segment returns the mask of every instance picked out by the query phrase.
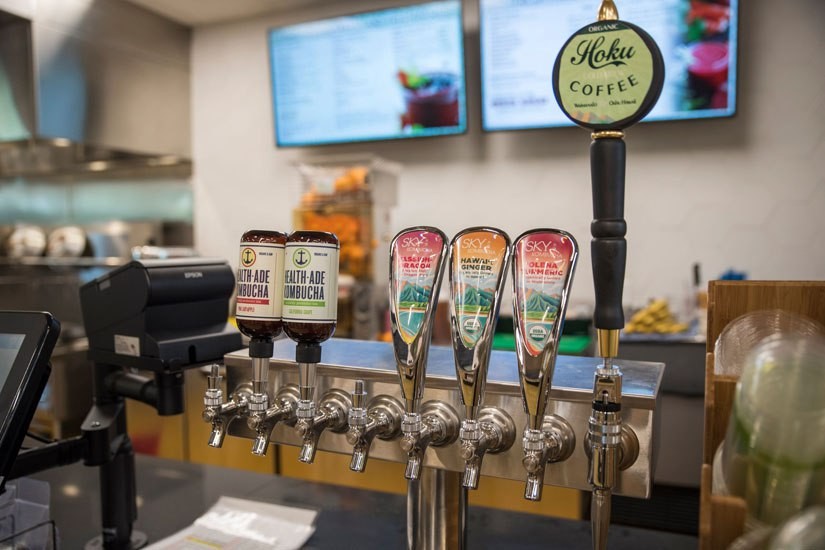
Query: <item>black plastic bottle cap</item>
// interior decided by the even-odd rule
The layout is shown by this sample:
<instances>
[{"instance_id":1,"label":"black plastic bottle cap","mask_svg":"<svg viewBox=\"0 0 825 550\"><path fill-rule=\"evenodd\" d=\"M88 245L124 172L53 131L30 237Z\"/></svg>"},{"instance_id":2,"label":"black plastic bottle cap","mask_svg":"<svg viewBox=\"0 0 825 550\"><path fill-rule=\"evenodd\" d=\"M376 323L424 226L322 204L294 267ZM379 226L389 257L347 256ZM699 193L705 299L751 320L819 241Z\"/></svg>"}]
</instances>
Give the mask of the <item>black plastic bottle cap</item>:
<instances>
[{"instance_id":1,"label":"black plastic bottle cap","mask_svg":"<svg viewBox=\"0 0 825 550\"><path fill-rule=\"evenodd\" d=\"M320 363L321 359L321 346L317 343L298 343L296 347L296 363Z\"/></svg>"},{"instance_id":2,"label":"black plastic bottle cap","mask_svg":"<svg viewBox=\"0 0 825 550\"><path fill-rule=\"evenodd\" d=\"M272 339L255 338L250 341L249 352L250 357L259 358L271 358L274 353L274 343Z\"/></svg>"}]
</instances>

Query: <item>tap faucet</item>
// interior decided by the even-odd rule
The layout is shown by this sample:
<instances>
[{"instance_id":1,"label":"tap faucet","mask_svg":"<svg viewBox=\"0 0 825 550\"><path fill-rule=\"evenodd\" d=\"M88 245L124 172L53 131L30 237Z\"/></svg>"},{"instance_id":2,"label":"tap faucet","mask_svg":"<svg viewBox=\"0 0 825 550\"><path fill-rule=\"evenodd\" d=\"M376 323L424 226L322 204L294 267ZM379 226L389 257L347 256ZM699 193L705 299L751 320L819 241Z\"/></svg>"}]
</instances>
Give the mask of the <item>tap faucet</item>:
<instances>
[{"instance_id":1,"label":"tap faucet","mask_svg":"<svg viewBox=\"0 0 825 550\"><path fill-rule=\"evenodd\" d=\"M622 381L622 374L619 368L613 364L609 357L605 356L604 363L595 373L594 394L591 414L588 424L588 441L590 448L590 458L588 472L588 481L592 488L591 511L591 522L594 550L603 550L607 548L607 536L610 522L612 489L615 485L619 468L622 439L621 401Z\"/></svg>"},{"instance_id":2,"label":"tap faucet","mask_svg":"<svg viewBox=\"0 0 825 550\"><path fill-rule=\"evenodd\" d=\"M347 433L347 440L353 447L350 469L356 472L364 472L372 442L375 437L385 440L395 439L400 433L401 418L404 412L403 406L394 398L384 395L378 396L366 406L366 393L363 380L355 380L355 390L352 395L352 404L348 414L349 429Z\"/></svg>"},{"instance_id":3,"label":"tap faucet","mask_svg":"<svg viewBox=\"0 0 825 550\"><path fill-rule=\"evenodd\" d=\"M255 432L252 449L252 454L259 456L265 456L268 450L271 433L278 423L283 423L290 426L294 426L297 420L296 412L300 395L297 385L289 384L280 389L275 396L275 405L267 409L261 414L252 414L247 419L247 426Z\"/></svg>"},{"instance_id":4,"label":"tap faucet","mask_svg":"<svg viewBox=\"0 0 825 550\"><path fill-rule=\"evenodd\" d=\"M419 479L423 458L428 445L439 446L451 443L457 438L458 417L449 405L432 402L422 410L421 405L425 384L427 361L437 299L448 253L447 237L438 228L423 226L404 229L395 236L390 246L390 314L394 352L405 406L401 427L403 435L399 444L408 457L405 478L412 481Z\"/></svg>"},{"instance_id":5,"label":"tap faucet","mask_svg":"<svg viewBox=\"0 0 825 550\"><path fill-rule=\"evenodd\" d=\"M466 465L462 483L465 488L476 489L485 454L506 451L514 442L515 430L513 420L503 411L491 408L482 408L493 337L511 251L509 237L501 230L485 227L474 227L459 232L451 241L449 266L450 282L450 324L456 371L461 397L466 413L460 429L461 453Z\"/></svg>"},{"instance_id":6,"label":"tap faucet","mask_svg":"<svg viewBox=\"0 0 825 550\"><path fill-rule=\"evenodd\" d=\"M296 414L297 418L295 429L302 439L302 445L298 460L310 465L314 460L317 448L318 441L322 433L327 429L336 433L342 433L347 431L347 425L348 412L351 405L350 397L347 393L337 389L331 389L324 396L319 404L320 411L316 414L314 401L300 400Z\"/></svg>"},{"instance_id":7,"label":"tap faucet","mask_svg":"<svg viewBox=\"0 0 825 550\"><path fill-rule=\"evenodd\" d=\"M557 349L578 254L578 246L573 236L566 232L554 229L536 229L523 233L513 244L513 304L519 380L528 421L523 434L523 465L527 473L524 499L536 501L541 499L546 463L564 461L572 454L575 444L574 431L564 419L555 415L545 416L555 365Z\"/></svg>"},{"instance_id":8,"label":"tap faucet","mask_svg":"<svg viewBox=\"0 0 825 550\"><path fill-rule=\"evenodd\" d=\"M423 458L427 448L431 445L435 447L445 446L454 442L458 438L460 421L458 415L450 405L439 401L430 401L423 404L420 413L405 413L401 426L402 436L400 444L402 451L407 453L407 462L405 470L405 478L412 481L419 479Z\"/></svg>"},{"instance_id":9,"label":"tap faucet","mask_svg":"<svg viewBox=\"0 0 825 550\"><path fill-rule=\"evenodd\" d=\"M571 425L563 418L557 415L548 415L543 417L543 423L540 429L526 428L522 439L524 454L522 463L527 473L524 498L533 501L541 500L546 464L564 461L571 456L575 448L575 434Z\"/></svg>"},{"instance_id":10,"label":"tap faucet","mask_svg":"<svg viewBox=\"0 0 825 550\"><path fill-rule=\"evenodd\" d=\"M220 373L220 366L214 363L207 378L207 388L204 394L204 409L202 415L204 421L211 423L212 428L207 445L214 448L220 448L223 443L229 424L239 417L246 416L248 412L248 400L251 394L251 388L245 385L238 388L234 393L231 400L224 402L222 383L223 377Z\"/></svg>"},{"instance_id":11,"label":"tap faucet","mask_svg":"<svg viewBox=\"0 0 825 550\"><path fill-rule=\"evenodd\" d=\"M488 453L493 454L505 451L511 447L515 439L516 428L513 420L507 413L500 409L492 407L484 407L479 412L476 419L466 419L462 422L460 432L460 454L465 463L462 486L469 489L477 489L480 472L484 456Z\"/></svg>"}]
</instances>

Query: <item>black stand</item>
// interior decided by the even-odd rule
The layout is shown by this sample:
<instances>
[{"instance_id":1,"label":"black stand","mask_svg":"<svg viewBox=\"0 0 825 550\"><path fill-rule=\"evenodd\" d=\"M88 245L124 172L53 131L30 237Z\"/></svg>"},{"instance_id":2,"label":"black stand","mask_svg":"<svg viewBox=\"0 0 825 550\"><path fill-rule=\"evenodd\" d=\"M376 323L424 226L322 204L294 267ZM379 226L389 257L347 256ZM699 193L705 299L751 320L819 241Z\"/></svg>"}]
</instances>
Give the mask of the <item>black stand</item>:
<instances>
[{"instance_id":1,"label":"black stand","mask_svg":"<svg viewBox=\"0 0 825 550\"><path fill-rule=\"evenodd\" d=\"M153 379L125 372L119 366L103 363L94 363L95 375L93 393L94 403L81 427L82 436L52 443L19 453L9 477L13 479L83 460L85 465L99 467L102 534L88 542L85 549L128 550L142 548L147 542L146 535L131 528L137 517L135 466L134 450L128 436L124 397L132 398L153 406L161 416L183 413L183 371L179 366L173 365L156 372ZM89 353L95 359L95 351Z\"/></svg>"}]
</instances>

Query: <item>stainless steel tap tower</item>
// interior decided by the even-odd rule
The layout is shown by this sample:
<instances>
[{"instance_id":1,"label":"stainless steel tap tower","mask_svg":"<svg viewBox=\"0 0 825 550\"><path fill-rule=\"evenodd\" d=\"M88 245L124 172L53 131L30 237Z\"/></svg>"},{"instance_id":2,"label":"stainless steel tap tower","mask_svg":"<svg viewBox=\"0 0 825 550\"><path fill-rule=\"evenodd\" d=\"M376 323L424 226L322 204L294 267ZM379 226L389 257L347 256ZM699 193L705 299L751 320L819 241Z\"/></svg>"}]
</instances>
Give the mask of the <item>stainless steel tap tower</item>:
<instances>
[{"instance_id":1,"label":"stainless steel tap tower","mask_svg":"<svg viewBox=\"0 0 825 550\"><path fill-rule=\"evenodd\" d=\"M227 384L232 396L226 403L217 366L210 373L203 417L214 425L210 444L219 443L225 433L252 439L254 452L264 453L269 442L302 447L301 461L311 463L317 449L351 455L350 468L369 476L368 457L403 463L408 484L407 513L407 544L410 549L464 549L468 489L476 488L482 475L526 481L524 498L538 501L544 484L587 490L592 481L590 464L608 464L593 457L593 363L591 358L558 356L556 350L578 252L573 236L551 228L526 232L512 244L504 233L492 228L473 228L460 232L449 245L445 234L432 227L413 227L400 232L392 242L389 283L393 344L333 339L324 343L324 360L297 370L292 342L275 341L267 387L258 390L275 397L265 416L251 414L245 404L250 396L249 372L253 360L245 349L226 356ZM615 468L610 471L613 493L644 498L651 492L659 388L663 371L662 364L616 361L623 368L622 421ZM512 256L518 353L491 350L491 343L501 292ZM450 309L452 348L429 346L441 280L448 263L450 274ZM513 444L518 433L523 433L522 450ZM312 398L322 394L317 411ZM466 411L462 422L457 411Z\"/></svg>"}]
</instances>

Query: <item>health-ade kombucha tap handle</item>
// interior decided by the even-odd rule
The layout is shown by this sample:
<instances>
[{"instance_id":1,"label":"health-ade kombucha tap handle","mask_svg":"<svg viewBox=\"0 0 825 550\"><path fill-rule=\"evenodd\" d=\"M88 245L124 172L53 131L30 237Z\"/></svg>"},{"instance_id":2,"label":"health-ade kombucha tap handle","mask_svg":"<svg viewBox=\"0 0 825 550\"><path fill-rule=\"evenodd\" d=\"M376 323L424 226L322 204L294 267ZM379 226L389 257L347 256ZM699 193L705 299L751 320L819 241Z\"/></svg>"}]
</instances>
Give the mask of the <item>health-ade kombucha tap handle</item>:
<instances>
[{"instance_id":1,"label":"health-ade kombucha tap handle","mask_svg":"<svg viewBox=\"0 0 825 550\"><path fill-rule=\"evenodd\" d=\"M598 13L598 21L582 27L562 46L554 66L553 77L554 93L561 109L573 122L592 131L591 168L594 219L591 226L591 251L596 303L594 317L599 355L604 359L595 374L592 413L589 422L588 438L591 451L588 479L593 489L591 513L594 549L606 549L610 510L610 496L616 477L621 428L621 371L611 363L618 353L619 334L624 325L622 301L626 256L624 209L625 159L624 129L640 121L653 108L661 92L664 80L664 63L658 46L644 30L619 18L614 0L603 0Z\"/></svg>"},{"instance_id":2,"label":"health-ade kombucha tap handle","mask_svg":"<svg viewBox=\"0 0 825 550\"><path fill-rule=\"evenodd\" d=\"M299 371L299 399L296 412L296 431L302 436L303 444L299 460L305 463L313 463L319 432L327 428L327 424L334 421L337 430L341 407L328 407L316 415L315 393L317 364L321 361L321 344L334 334L337 320L337 286L339 247L339 240L333 233L314 231L296 231L287 238L285 247L283 299L283 313L284 331L296 344L295 360ZM345 413L343 420L345 426L346 417Z\"/></svg>"}]
</instances>

